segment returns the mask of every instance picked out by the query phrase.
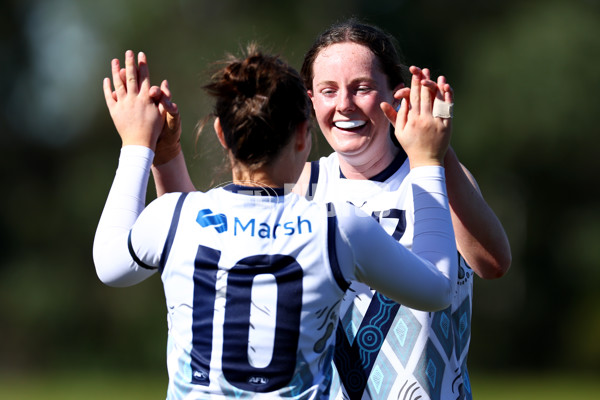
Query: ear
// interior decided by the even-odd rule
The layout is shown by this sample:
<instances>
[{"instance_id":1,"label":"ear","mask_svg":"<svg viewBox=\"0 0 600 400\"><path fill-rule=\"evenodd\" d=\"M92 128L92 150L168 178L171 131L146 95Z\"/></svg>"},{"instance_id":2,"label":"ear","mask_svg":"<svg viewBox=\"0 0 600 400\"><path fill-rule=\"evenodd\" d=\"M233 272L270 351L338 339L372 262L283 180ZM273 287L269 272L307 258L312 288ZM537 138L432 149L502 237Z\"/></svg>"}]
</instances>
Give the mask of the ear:
<instances>
[{"instance_id":1,"label":"ear","mask_svg":"<svg viewBox=\"0 0 600 400\"><path fill-rule=\"evenodd\" d=\"M314 95L312 90L307 90L307 93L312 103L313 101L314 103Z\"/></svg>"},{"instance_id":2,"label":"ear","mask_svg":"<svg viewBox=\"0 0 600 400\"><path fill-rule=\"evenodd\" d=\"M310 134L309 125L309 120L303 122L297 127L296 131L295 146L297 151L300 152L304 151L308 147L312 146L312 138Z\"/></svg>"},{"instance_id":3,"label":"ear","mask_svg":"<svg viewBox=\"0 0 600 400\"><path fill-rule=\"evenodd\" d=\"M223 131L220 123L220 119L216 116L213 126L217 136L220 143L224 149L228 149L224 136L224 132Z\"/></svg>"}]
</instances>

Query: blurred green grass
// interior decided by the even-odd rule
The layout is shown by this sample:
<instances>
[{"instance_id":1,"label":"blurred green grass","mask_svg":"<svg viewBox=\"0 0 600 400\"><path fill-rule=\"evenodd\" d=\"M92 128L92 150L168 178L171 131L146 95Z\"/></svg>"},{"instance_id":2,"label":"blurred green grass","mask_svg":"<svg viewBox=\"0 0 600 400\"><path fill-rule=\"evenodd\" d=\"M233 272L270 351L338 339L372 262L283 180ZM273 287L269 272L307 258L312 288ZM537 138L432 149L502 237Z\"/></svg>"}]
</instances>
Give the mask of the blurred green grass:
<instances>
[{"instance_id":1,"label":"blurred green grass","mask_svg":"<svg viewBox=\"0 0 600 400\"><path fill-rule=\"evenodd\" d=\"M120 372L94 371L62 372L26 375L22 374L16 375L1 375L0 380L0 399L21 400L108 400L142 400L165 399L166 395L167 381L166 370L164 375L154 373L145 375Z\"/></svg>"},{"instance_id":2,"label":"blurred green grass","mask_svg":"<svg viewBox=\"0 0 600 400\"><path fill-rule=\"evenodd\" d=\"M32 376L4 374L0 377L0 398L15 400L82 400L118 400L122 399L133 400L141 399L148 400L165 398L167 381L166 375L138 375L126 373L99 371L94 372L85 371L81 372L62 372ZM505 373L480 375L476 374L471 377L474 396L475 400L550 400L579 399L583 400L600 398L600 380L591 374L587 375L549 373L545 374L527 373L509 374Z\"/></svg>"},{"instance_id":3,"label":"blurred green grass","mask_svg":"<svg viewBox=\"0 0 600 400\"><path fill-rule=\"evenodd\" d=\"M472 375L471 380L475 400L561 400L572 399L585 400L600 399L600 379L594 374L577 374L572 372L564 373L534 373L526 372L509 374L504 372L498 374Z\"/></svg>"}]
</instances>

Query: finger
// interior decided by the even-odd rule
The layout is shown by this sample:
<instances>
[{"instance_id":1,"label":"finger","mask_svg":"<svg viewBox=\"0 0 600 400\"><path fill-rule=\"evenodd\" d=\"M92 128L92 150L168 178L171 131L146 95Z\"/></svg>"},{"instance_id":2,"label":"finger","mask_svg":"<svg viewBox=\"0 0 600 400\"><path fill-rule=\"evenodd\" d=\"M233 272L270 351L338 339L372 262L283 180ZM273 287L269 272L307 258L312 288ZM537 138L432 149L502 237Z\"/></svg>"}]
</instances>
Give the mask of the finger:
<instances>
[{"instance_id":1,"label":"finger","mask_svg":"<svg viewBox=\"0 0 600 400\"><path fill-rule=\"evenodd\" d=\"M116 102L116 98L113 95L114 92L112 91L110 79L108 78L104 78L103 83L103 90L105 98L106 103L109 109L109 110L113 107Z\"/></svg>"},{"instance_id":2,"label":"finger","mask_svg":"<svg viewBox=\"0 0 600 400\"><path fill-rule=\"evenodd\" d=\"M403 88L401 89L400 89L395 92L394 93L393 97L398 100L409 97L410 93L410 88Z\"/></svg>"},{"instance_id":3,"label":"finger","mask_svg":"<svg viewBox=\"0 0 600 400\"><path fill-rule=\"evenodd\" d=\"M117 97L126 95L126 89L124 84L124 80L120 73L120 65L118 59L113 59L111 63L111 67L112 73L113 83L115 87L115 92Z\"/></svg>"},{"instance_id":4,"label":"finger","mask_svg":"<svg viewBox=\"0 0 600 400\"><path fill-rule=\"evenodd\" d=\"M408 98L410 95L410 88L407 88L403 87L401 88L396 90L393 94L393 102L391 103L397 112L400 106L400 101L405 98Z\"/></svg>"},{"instance_id":5,"label":"finger","mask_svg":"<svg viewBox=\"0 0 600 400\"><path fill-rule=\"evenodd\" d=\"M169 92L169 96L165 95L163 91L162 93L164 94L160 97L160 102L159 106L167 112L171 114L176 114L179 112L177 106L172 100Z\"/></svg>"},{"instance_id":6,"label":"finger","mask_svg":"<svg viewBox=\"0 0 600 400\"><path fill-rule=\"evenodd\" d=\"M396 121L398 113L392 105L386 102L381 102L380 107L388 119L390 123L394 126L396 125Z\"/></svg>"},{"instance_id":7,"label":"finger","mask_svg":"<svg viewBox=\"0 0 600 400\"><path fill-rule=\"evenodd\" d=\"M138 85L137 68L135 64L134 54L132 50L127 50L125 56L126 81L127 91L129 93L138 93L139 90Z\"/></svg>"},{"instance_id":8,"label":"finger","mask_svg":"<svg viewBox=\"0 0 600 400\"><path fill-rule=\"evenodd\" d=\"M163 96L161 99L161 103L168 113L173 114L178 113L178 109L176 104L172 102L172 94L167 80L163 80L161 84L161 89Z\"/></svg>"},{"instance_id":9,"label":"finger","mask_svg":"<svg viewBox=\"0 0 600 400\"><path fill-rule=\"evenodd\" d=\"M443 125L447 128L451 128L452 124L452 119L454 118L443 118L442 121ZM452 104L452 98L451 91L447 91L446 93L445 91L445 102Z\"/></svg>"},{"instance_id":10,"label":"finger","mask_svg":"<svg viewBox=\"0 0 600 400\"><path fill-rule=\"evenodd\" d=\"M423 75L425 79L431 79L431 74L429 69L428 68L424 68L422 71Z\"/></svg>"},{"instance_id":11,"label":"finger","mask_svg":"<svg viewBox=\"0 0 600 400\"><path fill-rule=\"evenodd\" d=\"M446 79L442 74L441 76L439 76L437 80L438 90L435 97L441 100L444 100L445 96L445 87L447 86Z\"/></svg>"},{"instance_id":12,"label":"finger","mask_svg":"<svg viewBox=\"0 0 600 400\"><path fill-rule=\"evenodd\" d=\"M447 83L446 84L444 79L444 83L442 87L443 93L444 98L443 98L446 103L453 104L454 100L454 96L452 87ZM450 129L452 125L452 118L446 118L442 120L445 127Z\"/></svg>"},{"instance_id":13,"label":"finger","mask_svg":"<svg viewBox=\"0 0 600 400\"><path fill-rule=\"evenodd\" d=\"M180 134L181 124L180 116L178 112L174 113L167 113L165 122L167 126L172 132L176 134Z\"/></svg>"},{"instance_id":14,"label":"finger","mask_svg":"<svg viewBox=\"0 0 600 400\"><path fill-rule=\"evenodd\" d=\"M407 98L403 98L400 104L400 108L398 111L398 115L396 121L396 129L400 128L400 130L404 128L407 122L408 118L408 114L410 106L408 101Z\"/></svg>"},{"instance_id":15,"label":"finger","mask_svg":"<svg viewBox=\"0 0 600 400\"><path fill-rule=\"evenodd\" d=\"M419 68L412 66L410 70L412 74L411 84L410 101L411 111L417 114L421 113L420 112L421 92L421 88L422 72Z\"/></svg>"},{"instance_id":16,"label":"finger","mask_svg":"<svg viewBox=\"0 0 600 400\"><path fill-rule=\"evenodd\" d=\"M438 87L437 87L436 83L428 79L421 80L421 98L420 113L431 114L433 106L433 100L437 91Z\"/></svg>"},{"instance_id":17,"label":"finger","mask_svg":"<svg viewBox=\"0 0 600 400\"><path fill-rule=\"evenodd\" d=\"M178 106L173 102L165 97L162 97L160 103L169 114L178 114Z\"/></svg>"},{"instance_id":18,"label":"finger","mask_svg":"<svg viewBox=\"0 0 600 400\"><path fill-rule=\"evenodd\" d=\"M122 82L125 83L126 81L126 69L124 68L122 68L119 70L119 74Z\"/></svg>"},{"instance_id":19,"label":"finger","mask_svg":"<svg viewBox=\"0 0 600 400\"><path fill-rule=\"evenodd\" d=\"M140 90L147 90L151 87L150 82L149 74L149 70L147 62L147 58L144 52L138 52L138 64L140 85Z\"/></svg>"},{"instance_id":20,"label":"finger","mask_svg":"<svg viewBox=\"0 0 600 400\"><path fill-rule=\"evenodd\" d=\"M172 94L167 80L163 80L161 84L161 89L164 95L169 99L171 99Z\"/></svg>"},{"instance_id":21,"label":"finger","mask_svg":"<svg viewBox=\"0 0 600 400\"><path fill-rule=\"evenodd\" d=\"M441 93L441 97L439 96L437 97L443 99L444 101L451 102L453 101L453 90L451 86L447 83L447 81L446 77L442 75L438 77L438 81L437 82L439 89Z\"/></svg>"},{"instance_id":22,"label":"finger","mask_svg":"<svg viewBox=\"0 0 600 400\"><path fill-rule=\"evenodd\" d=\"M155 104L157 104L159 103L161 98L163 95L162 91L161 91L160 87L156 86L151 86L148 92L149 95Z\"/></svg>"},{"instance_id":23,"label":"finger","mask_svg":"<svg viewBox=\"0 0 600 400\"><path fill-rule=\"evenodd\" d=\"M422 73L420 68L416 66L412 65L414 66L410 66L409 69L410 73L414 75L414 74L418 74Z\"/></svg>"},{"instance_id":24,"label":"finger","mask_svg":"<svg viewBox=\"0 0 600 400\"><path fill-rule=\"evenodd\" d=\"M453 103L454 101L454 93L452 88L451 85L447 84L445 84L444 93L444 99L446 102Z\"/></svg>"}]
</instances>

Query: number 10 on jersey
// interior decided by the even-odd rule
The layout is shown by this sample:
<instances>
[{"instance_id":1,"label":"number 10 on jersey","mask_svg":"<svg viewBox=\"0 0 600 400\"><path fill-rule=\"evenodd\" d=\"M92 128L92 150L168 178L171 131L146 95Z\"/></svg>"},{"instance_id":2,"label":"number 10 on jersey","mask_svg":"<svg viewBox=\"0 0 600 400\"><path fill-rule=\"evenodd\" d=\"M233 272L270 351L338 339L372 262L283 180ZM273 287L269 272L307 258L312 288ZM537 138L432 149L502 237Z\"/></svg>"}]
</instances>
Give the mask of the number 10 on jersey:
<instances>
[{"instance_id":1,"label":"number 10 on jersey","mask_svg":"<svg viewBox=\"0 0 600 400\"><path fill-rule=\"evenodd\" d=\"M292 256L276 254L277 255L253 255L240 260L227 272L227 280L222 345L222 365L223 375L230 384L240 389L258 392L267 392L279 389L287 385L294 376L298 343L302 302L302 268ZM213 336L213 332L218 264L221 257L221 251L200 245L195 260L192 334L193 338L191 359L192 375L192 383L208 386L210 382L209 373L213 346L218 343ZM273 348L270 362L265 366L254 366L249 359L249 341L251 325L252 288L256 278L264 274L273 275L277 293L275 324L270 328L274 330Z\"/></svg>"}]
</instances>

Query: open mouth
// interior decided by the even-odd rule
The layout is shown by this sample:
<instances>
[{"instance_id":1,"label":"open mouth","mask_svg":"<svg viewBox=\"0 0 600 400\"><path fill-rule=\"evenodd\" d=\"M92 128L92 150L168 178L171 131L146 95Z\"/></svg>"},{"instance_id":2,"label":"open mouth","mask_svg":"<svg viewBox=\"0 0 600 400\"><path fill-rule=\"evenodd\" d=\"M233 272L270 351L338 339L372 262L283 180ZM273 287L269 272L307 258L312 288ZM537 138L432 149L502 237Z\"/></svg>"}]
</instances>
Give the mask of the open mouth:
<instances>
[{"instance_id":1,"label":"open mouth","mask_svg":"<svg viewBox=\"0 0 600 400\"><path fill-rule=\"evenodd\" d=\"M350 120L348 121L336 121L334 122L334 126L339 129L348 130L356 129L361 127L365 125L367 121L359 120Z\"/></svg>"}]
</instances>

